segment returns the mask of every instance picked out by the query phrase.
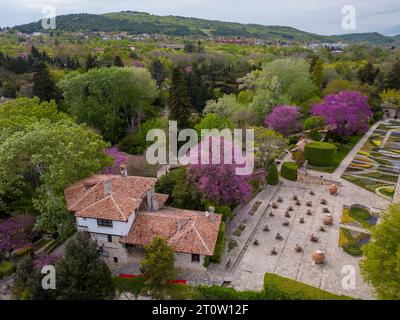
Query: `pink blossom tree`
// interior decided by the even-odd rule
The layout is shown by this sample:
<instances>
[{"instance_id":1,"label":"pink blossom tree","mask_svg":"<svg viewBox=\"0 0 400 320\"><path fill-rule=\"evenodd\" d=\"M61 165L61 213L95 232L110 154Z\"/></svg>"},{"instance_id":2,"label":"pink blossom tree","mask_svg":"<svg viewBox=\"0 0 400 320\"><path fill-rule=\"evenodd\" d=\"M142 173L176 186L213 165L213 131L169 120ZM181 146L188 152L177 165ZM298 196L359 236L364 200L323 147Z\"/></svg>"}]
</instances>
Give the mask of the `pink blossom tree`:
<instances>
[{"instance_id":1,"label":"pink blossom tree","mask_svg":"<svg viewBox=\"0 0 400 320\"><path fill-rule=\"evenodd\" d=\"M117 174L121 171L119 171L119 167L127 161L127 155L119 150L117 147L113 147L106 150L105 153L110 156L114 159L114 166L104 168L102 172L102 174Z\"/></svg>"},{"instance_id":2,"label":"pink blossom tree","mask_svg":"<svg viewBox=\"0 0 400 320\"><path fill-rule=\"evenodd\" d=\"M269 127L285 136L291 135L301 130L301 123L300 118L301 116L299 108L295 106L280 105L275 107L271 113L267 116L265 120L265 124Z\"/></svg>"},{"instance_id":3,"label":"pink blossom tree","mask_svg":"<svg viewBox=\"0 0 400 320\"><path fill-rule=\"evenodd\" d=\"M192 160L198 157L198 164L191 164L188 168L188 172L187 177L190 183L202 194L204 199L216 202L221 205L226 205L231 206L246 202L252 196L252 188L249 182L251 176L241 175L237 175L236 168L243 165L235 163L236 156L241 150L236 144L229 141L225 141L220 137L209 137L209 164L201 164L201 153L203 141L192 150ZM213 164L213 156L212 141L216 139L221 139L220 150L220 159L219 164ZM229 153L231 153L232 157L231 161L225 161L224 157L225 155L224 148Z\"/></svg>"},{"instance_id":4,"label":"pink blossom tree","mask_svg":"<svg viewBox=\"0 0 400 320\"><path fill-rule=\"evenodd\" d=\"M34 217L27 215L18 215L13 217L9 218L0 224L0 252L8 252L10 253L14 250L30 245L35 235L33 228L35 221Z\"/></svg>"},{"instance_id":5,"label":"pink blossom tree","mask_svg":"<svg viewBox=\"0 0 400 320\"><path fill-rule=\"evenodd\" d=\"M343 91L335 95L327 95L321 103L313 105L311 112L313 116L319 116L324 119L326 124L335 125L336 127L336 132L340 135L347 136L364 133L368 130L368 123L373 115L371 108L368 102L368 97L361 94L355 91Z\"/></svg>"}]
</instances>

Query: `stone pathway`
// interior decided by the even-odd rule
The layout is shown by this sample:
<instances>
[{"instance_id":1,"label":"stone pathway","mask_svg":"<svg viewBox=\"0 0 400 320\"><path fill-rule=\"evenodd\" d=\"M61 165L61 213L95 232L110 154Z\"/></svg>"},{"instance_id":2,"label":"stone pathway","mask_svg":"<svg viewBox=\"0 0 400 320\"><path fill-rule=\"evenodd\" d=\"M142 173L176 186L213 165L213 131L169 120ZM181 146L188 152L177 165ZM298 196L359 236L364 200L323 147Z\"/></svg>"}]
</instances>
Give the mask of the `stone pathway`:
<instances>
[{"instance_id":1,"label":"stone pathway","mask_svg":"<svg viewBox=\"0 0 400 320\"><path fill-rule=\"evenodd\" d=\"M341 177L344 173L357 154L358 152L368 139L369 137L376 129L382 122L383 121L378 121L380 122L375 123L353 148L343 160L337 169L333 172L332 177L335 179L341 179Z\"/></svg>"}]
</instances>

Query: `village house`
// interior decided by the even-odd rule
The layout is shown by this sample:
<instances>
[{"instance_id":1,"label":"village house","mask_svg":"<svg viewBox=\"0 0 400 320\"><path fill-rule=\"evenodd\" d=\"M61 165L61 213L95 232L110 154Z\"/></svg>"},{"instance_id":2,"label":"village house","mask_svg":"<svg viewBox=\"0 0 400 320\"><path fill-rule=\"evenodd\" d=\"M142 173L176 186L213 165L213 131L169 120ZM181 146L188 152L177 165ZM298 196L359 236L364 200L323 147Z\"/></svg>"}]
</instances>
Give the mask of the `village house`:
<instances>
[{"instance_id":1,"label":"village house","mask_svg":"<svg viewBox=\"0 0 400 320\"><path fill-rule=\"evenodd\" d=\"M82 180L74 184L65 190L65 195L68 208L75 216L78 230L89 232L92 238L97 241L105 262L106 262L112 270L133 262L143 255L143 247L152 241L155 236L162 236L175 251L175 264L181 268L195 268L204 269L204 260L206 256L213 256L216 245L222 216L213 212L213 207L208 213L163 206L168 199L168 195L155 193L154 188L157 179L153 178L128 176L126 168L122 166L120 175L96 175Z\"/></svg>"}]
</instances>

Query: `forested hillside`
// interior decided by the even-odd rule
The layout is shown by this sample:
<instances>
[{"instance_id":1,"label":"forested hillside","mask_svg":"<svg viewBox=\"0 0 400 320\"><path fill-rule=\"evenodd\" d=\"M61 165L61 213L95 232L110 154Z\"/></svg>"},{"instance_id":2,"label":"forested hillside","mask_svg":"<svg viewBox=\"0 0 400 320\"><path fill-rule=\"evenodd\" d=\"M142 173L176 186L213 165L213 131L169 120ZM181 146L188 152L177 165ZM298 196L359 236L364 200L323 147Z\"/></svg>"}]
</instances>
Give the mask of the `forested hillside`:
<instances>
[{"instance_id":1,"label":"forested hillside","mask_svg":"<svg viewBox=\"0 0 400 320\"><path fill-rule=\"evenodd\" d=\"M57 29L63 31L75 32L80 31L102 31L106 32L111 31L125 31L134 34L139 34L146 33L153 34L158 33L173 36L200 36L204 37L211 36L246 37L251 37L263 39L289 41L324 41L329 42L342 41L383 45L399 45L399 37L389 37L376 33L352 34L337 36L324 36L306 32L293 28L285 26L266 26L254 24L245 24L176 16L159 16L146 13L127 11L104 14L103 15L87 14L75 14L65 15L57 17ZM41 21L31 23L14 27L20 31L29 33L42 31Z\"/></svg>"}]
</instances>

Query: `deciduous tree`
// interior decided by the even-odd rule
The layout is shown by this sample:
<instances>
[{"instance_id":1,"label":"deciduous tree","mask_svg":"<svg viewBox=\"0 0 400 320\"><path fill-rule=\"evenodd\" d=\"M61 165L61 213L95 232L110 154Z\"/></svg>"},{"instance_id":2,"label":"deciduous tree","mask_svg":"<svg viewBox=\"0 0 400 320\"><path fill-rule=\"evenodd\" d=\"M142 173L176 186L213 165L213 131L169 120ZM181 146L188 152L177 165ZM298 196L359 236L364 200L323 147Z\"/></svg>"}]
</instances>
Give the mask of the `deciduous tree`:
<instances>
[{"instance_id":1,"label":"deciduous tree","mask_svg":"<svg viewBox=\"0 0 400 320\"><path fill-rule=\"evenodd\" d=\"M375 226L372 232L372 239L368 244L363 247L365 258L361 263L362 276L373 285L380 299L399 300L400 298L400 209L399 204L390 206L388 212L383 214L381 223Z\"/></svg>"},{"instance_id":2,"label":"deciduous tree","mask_svg":"<svg viewBox=\"0 0 400 320\"><path fill-rule=\"evenodd\" d=\"M168 289L168 282L174 279L177 274L174 264L175 258L173 250L162 237L155 237L152 242L145 246L145 251L144 258L141 262L140 269L144 276L146 288L150 291L151 295L155 298L161 299L165 297Z\"/></svg>"}]
</instances>

